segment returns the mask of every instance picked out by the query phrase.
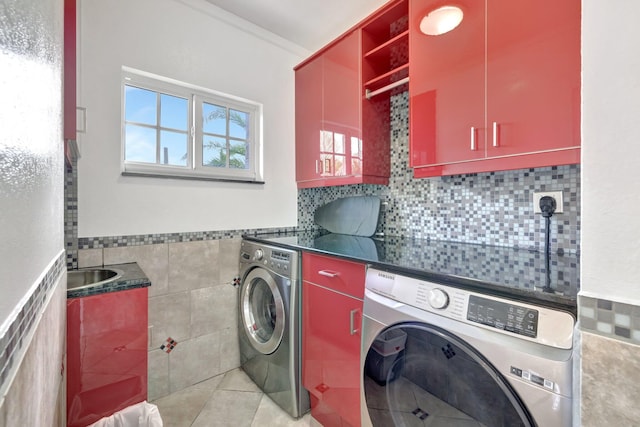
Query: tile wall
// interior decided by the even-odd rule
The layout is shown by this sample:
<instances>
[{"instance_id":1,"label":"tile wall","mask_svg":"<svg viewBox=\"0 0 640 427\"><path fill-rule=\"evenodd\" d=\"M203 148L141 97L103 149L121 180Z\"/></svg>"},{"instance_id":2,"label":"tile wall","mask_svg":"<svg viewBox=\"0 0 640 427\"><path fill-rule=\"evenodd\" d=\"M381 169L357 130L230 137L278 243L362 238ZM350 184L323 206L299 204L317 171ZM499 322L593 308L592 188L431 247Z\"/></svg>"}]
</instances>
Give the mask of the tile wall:
<instances>
[{"instance_id":1,"label":"tile wall","mask_svg":"<svg viewBox=\"0 0 640 427\"><path fill-rule=\"evenodd\" d=\"M66 425L66 383L65 378L66 326L66 273L64 269L64 258L62 254L52 264L30 298L9 328L9 332L2 339L0 395L0 426L43 426L62 427Z\"/></svg>"},{"instance_id":2,"label":"tile wall","mask_svg":"<svg viewBox=\"0 0 640 427\"><path fill-rule=\"evenodd\" d=\"M587 332L583 330L581 335L582 339L581 352L582 365L581 376L581 427L619 426L638 426L640 421L640 408L637 403L640 398L640 390L637 379L640 368L640 345L631 345L616 338L606 337L597 333Z\"/></svg>"},{"instance_id":3,"label":"tile wall","mask_svg":"<svg viewBox=\"0 0 640 427\"><path fill-rule=\"evenodd\" d=\"M152 282L149 293L149 400L153 400L192 385L239 366L237 331L237 289L232 285L233 279L238 273L240 237L224 239L163 243L129 246L124 243L117 247L102 243L99 248L80 249L78 253L78 266L83 267L113 264L136 261ZM165 345L168 339L174 340L173 349Z\"/></svg>"}]
</instances>

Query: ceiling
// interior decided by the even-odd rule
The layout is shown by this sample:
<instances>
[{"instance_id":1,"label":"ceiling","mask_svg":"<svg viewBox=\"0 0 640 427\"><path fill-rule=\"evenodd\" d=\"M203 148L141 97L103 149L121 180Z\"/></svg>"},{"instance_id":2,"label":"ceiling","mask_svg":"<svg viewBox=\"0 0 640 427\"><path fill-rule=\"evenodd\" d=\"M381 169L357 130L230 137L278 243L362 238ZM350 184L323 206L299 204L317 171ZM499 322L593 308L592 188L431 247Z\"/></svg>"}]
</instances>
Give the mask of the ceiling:
<instances>
[{"instance_id":1,"label":"ceiling","mask_svg":"<svg viewBox=\"0 0 640 427\"><path fill-rule=\"evenodd\" d=\"M206 0L210 3L311 51L317 50L350 28L388 1L386 0Z\"/></svg>"}]
</instances>

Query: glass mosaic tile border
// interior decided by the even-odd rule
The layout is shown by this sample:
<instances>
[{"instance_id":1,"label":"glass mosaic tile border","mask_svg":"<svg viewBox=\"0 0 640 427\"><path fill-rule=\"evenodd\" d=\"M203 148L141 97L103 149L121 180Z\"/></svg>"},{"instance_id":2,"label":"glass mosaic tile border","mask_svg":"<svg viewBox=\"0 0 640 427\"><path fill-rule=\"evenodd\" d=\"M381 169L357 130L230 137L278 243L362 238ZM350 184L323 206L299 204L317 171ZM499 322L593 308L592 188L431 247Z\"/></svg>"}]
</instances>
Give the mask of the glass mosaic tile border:
<instances>
[{"instance_id":1,"label":"glass mosaic tile border","mask_svg":"<svg viewBox=\"0 0 640 427\"><path fill-rule=\"evenodd\" d=\"M640 306L579 295L578 299L579 305L579 313L580 330L587 331L599 335L620 341L640 345Z\"/></svg>"},{"instance_id":2,"label":"glass mosaic tile border","mask_svg":"<svg viewBox=\"0 0 640 427\"><path fill-rule=\"evenodd\" d=\"M57 259L55 259L43 277L4 334L0 339L0 396L4 396L11 380L18 367L17 362L28 345L32 334L37 326L36 321L41 314L51 294L52 289L59 279L61 274L66 270L65 252L61 252Z\"/></svg>"},{"instance_id":3,"label":"glass mosaic tile border","mask_svg":"<svg viewBox=\"0 0 640 427\"><path fill-rule=\"evenodd\" d=\"M234 230L212 231L192 232L149 234L139 235L96 237L84 237L78 239L78 249L95 249L145 245L184 242L215 240L234 238L240 238L243 234L247 234L288 233L294 232L298 229L295 227L281 227L278 228L242 229Z\"/></svg>"},{"instance_id":4,"label":"glass mosaic tile border","mask_svg":"<svg viewBox=\"0 0 640 427\"><path fill-rule=\"evenodd\" d=\"M67 268L72 269L78 268L78 248L77 244L78 228L77 191L77 159L73 156L71 167L65 169L64 184L64 224L65 244Z\"/></svg>"}]
</instances>

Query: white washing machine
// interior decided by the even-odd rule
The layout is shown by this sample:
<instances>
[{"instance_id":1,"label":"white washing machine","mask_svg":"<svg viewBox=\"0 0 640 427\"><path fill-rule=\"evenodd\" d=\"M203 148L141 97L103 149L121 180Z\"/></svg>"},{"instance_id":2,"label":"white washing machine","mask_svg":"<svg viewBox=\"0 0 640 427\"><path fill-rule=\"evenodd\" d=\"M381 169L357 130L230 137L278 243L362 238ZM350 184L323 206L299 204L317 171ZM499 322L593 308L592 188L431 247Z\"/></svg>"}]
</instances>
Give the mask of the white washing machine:
<instances>
[{"instance_id":1,"label":"white washing machine","mask_svg":"<svg viewBox=\"0 0 640 427\"><path fill-rule=\"evenodd\" d=\"M571 313L533 302L527 303L443 285L370 268L367 273L363 313L362 378L362 424L368 426L460 426L513 427L520 426L567 427L572 425L573 395L573 339L575 319Z\"/></svg>"},{"instance_id":2,"label":"white washing machine","mask_svg":"<svg viewBox=\"0 0 640 427\"><path fill-rule=\"evenodd\" d=\"M301 324L300 273L299 252L254 242L242 240L240 256L239 319L239 339L241 366L247 374L269 397L294 418L298 418L309 410L309 394L301 385Z\"/></svg>"}]
</instances>

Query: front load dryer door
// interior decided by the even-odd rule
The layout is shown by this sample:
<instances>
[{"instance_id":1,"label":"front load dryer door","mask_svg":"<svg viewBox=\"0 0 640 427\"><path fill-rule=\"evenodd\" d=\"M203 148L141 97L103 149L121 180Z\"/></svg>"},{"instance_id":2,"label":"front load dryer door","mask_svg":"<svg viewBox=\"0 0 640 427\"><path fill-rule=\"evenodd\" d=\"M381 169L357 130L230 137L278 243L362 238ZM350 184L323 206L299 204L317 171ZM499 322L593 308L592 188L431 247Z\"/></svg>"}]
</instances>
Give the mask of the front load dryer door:
<instances>
[{"instance_id":1,"label":"front load dryer door","mask_svg":"<svg viewBox=\"0 0 640 427\"><path fill-rule=\"evenodd\" d=\"M380 333L369 350L365 360L364 391L368 413L374 427L431 425L456 426L502 426L515 427L535 425L529 413L516 393L497 370L469 344L443 329L423 323L407 323L393 326Z\"/></svg>"},{"instance_id":2,"label":"front load dryer door","mask_svg":"<svg viewBox=\"0 0 640 427\"><path fill-rule=\"evenodd\" d=\"M285 324L285 310L282 296L272 275L266 270L262 268L255 268L248 274L242 284L240 295L240 302L242 325L251 345L262 354L271 354L278 348L283 336Z\"/></svg>"}]
</instances>

